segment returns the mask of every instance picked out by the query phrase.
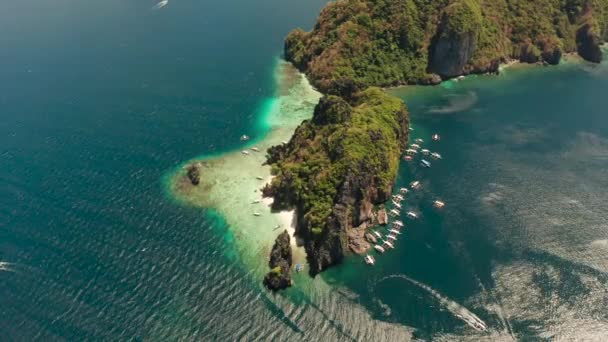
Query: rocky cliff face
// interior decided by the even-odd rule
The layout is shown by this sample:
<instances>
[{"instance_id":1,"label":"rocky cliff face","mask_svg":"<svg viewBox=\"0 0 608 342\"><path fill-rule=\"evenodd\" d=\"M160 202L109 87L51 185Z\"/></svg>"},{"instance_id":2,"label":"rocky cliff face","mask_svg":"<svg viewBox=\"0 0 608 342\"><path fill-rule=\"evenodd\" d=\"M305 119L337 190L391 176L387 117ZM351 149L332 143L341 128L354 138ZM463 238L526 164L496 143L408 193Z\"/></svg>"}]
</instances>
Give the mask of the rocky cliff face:
<instances>
[{"instance_id":1,"label":"rocky cliff face","mask_svg":"<svg viewBox=\"0 0 608 342\"><path fill-rule=\"evenodd\" d=\"M453 4L447 7L442 16L438 31L431 45L431 52L429 64L429 70L445 78L449 78L464 74L465 70L476 50L478 38L482 27L482 19L479 4L474 1L461 1Z\"/></svg>"},{"instance_id":2,"label":"rocky cliff face","mask_svg":"<svg viewBox=\"0 0 608 342\"><path fill-rule=\"evenodd\" d=\"M317 274L330 266L341 262L350 245L356 249L363 237L353 240L353 230L371 223L373 218L372 210L374 206L389 200L401 153L407 143L409 130L409 116L403 103L398 99L390 96L376 88L371 88L343 98L333 95L326 95L317 106L312 120L301 125L286 146L270 148L268 162L272 165L275 176L271 185L264 189L265 195L274 197L274 209L295 208L298 216L296 234L303 238L312 275Z\"/></svg>"},{"instance_id":3,"label":"rocky cliff face","mask_svg":"<svg viewBox=\"0 0 608 342\"><path fill-rule=\"evenodd\" d=\"M584 24L577 32L577 50L579 55L585 59L592 62L599 63L603 60L603 54L601 48L602 40L600 36L594 32L591 24Z\"/></svg>"},{"instance_id":4,"label":"rocky cliff face","mask_svg":"<svg viewBox=\"0 0 608 342\"><path fill-rule=\"evenodd\" d=\"M292 263L292 252L290 244L290 238L288 232L284 230L276 239L270 255L269 266L271 269L264 278L264 284L270 289L275 291L287 288L287 287L291 286L291 275L290 271Z\"/></svg>"}]
</instances>

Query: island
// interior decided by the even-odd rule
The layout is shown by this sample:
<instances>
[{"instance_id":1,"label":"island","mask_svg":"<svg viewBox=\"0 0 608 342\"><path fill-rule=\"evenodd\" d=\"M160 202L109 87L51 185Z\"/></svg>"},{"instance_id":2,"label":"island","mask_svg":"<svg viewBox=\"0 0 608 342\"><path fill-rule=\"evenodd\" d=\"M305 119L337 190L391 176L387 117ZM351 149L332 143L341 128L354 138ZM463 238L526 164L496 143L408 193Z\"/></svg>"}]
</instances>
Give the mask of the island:
<instances>
[{"instance_id":1,"label":"island","mask_svg":"<svg viewBox=\"0 0 608 342\"><path fill-rule=\"evenodd\" d=\"M272 168L273 179L263 190L264 196L274 197L273 210L295 209L297 220L296 235L303 241L312 276L340 262L350 251L362 252L368 247L361 240L366 228L377 223L375 210L390 198L401 156L408 142L409 116L405 104L399 99L386 94L382 88L411 84L430 85L461 75L498 72L500 64L513 61L551 65L558 64L565 53L576 53L586 60L598 64L602 59L601 44L608 39L608 0L436 0L340 0L328 3L310 33L297 28L286 37L284 51L285 58L306 75L312 84L324 95L316 106L312 119L304 121L296 130L291 140L268 150L267 162ZM271 270L266 281L281 279L280 289L286 286L288 279L283 279L283 266L271 261ZM276 244L285 245L285 236L280 236Z\"/></svg>"}]
</instances>

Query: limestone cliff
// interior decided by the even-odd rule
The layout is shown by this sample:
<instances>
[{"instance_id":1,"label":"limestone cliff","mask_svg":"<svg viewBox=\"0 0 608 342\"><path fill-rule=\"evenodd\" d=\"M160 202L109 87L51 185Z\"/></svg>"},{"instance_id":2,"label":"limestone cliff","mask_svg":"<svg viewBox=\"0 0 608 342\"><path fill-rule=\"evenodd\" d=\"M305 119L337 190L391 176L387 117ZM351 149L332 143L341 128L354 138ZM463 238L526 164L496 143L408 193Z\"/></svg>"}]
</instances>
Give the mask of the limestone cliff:
<instances>
[{"instance_id":1,"label":"limestone cliff","mask_svg":"<svg viewBox=\"0 0 608 342\"><path fill-rule=\"evenodd\" d=\"M290 242L289 232L285 231L276 238L270 255L269 266L271 269L264 278L264 284L270 289L274 291L284 289L291 286L291 276L290 271L292 263L292 252Z\"/></svg>"},{"instance_id":2,"label":"limestone cliff","mask_svg":"<svg viewBox=\"0 0 608 342\"><path fill-rule=\"evenodd\" d=\"M296 131L290 143L269 149L268 159L275 177L270 185L263 190L265 195L274 197L274 209L295 208L298 216L298 224L296 232L304 241L311 272L313 275L342 260L348 249L348 231L372 221L372 209L374 205L383 203L389 199L397 172L401 153L407 143L409 128L409 119L407 111L401 100L388 95L378 88L370 88L344 98L327 94L316 107L312 120L304 122Z\"/></svg>"}]
</instances>

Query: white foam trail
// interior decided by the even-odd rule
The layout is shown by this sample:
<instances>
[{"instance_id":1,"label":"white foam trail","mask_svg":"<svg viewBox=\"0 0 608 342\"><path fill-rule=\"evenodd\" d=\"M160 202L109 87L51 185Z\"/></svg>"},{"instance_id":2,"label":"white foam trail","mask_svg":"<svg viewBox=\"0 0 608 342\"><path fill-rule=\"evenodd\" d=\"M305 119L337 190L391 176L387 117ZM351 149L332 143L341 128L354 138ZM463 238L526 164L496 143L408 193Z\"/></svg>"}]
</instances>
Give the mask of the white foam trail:
<instances>
[{"instance_id":1,"label":"white foam trail","mask_svg":"<svg viewBox=\"0 0 608 342\"><path fill-rule=\"evenodd\" d=\"M169 0L162 0L154 6L152 8L153 10L157 10L161 9L167 5L168 5Z\"/></svg>"},{"instance_id":2,"label":"white foam trail","mask_svg":"<svg viewBox=\"0 0 608 342\"><path fill-rule=\"evenodd\" d=\"M437 299L439 303L451 313L476 330L481 331L487 330L486 323L476 315L460 304L444 296L426 284L419 282L402 274L394 274L396 275L391 275L381 278L378 282L388 279L398 278L403 279L424 290Z\"/></svg>"},{"instance_id":3,"label":"white foam trail","mask_svg":"<svg viewBox=\"0 0 608 342\"><path fill-rule=\"evenodd\" d=\"M14 272L14 270L10 268L11 264L7 262L0 262L0 271Z\"/></svg>"}]
</instances>

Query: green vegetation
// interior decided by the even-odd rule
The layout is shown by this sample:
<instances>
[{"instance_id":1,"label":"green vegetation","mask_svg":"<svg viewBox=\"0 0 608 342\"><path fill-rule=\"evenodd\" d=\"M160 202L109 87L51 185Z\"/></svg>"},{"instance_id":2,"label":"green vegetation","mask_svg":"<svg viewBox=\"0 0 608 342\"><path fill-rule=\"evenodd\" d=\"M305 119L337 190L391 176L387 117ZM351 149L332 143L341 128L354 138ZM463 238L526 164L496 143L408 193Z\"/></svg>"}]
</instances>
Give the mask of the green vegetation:
<instances>
[{"instance_id":1,"label":"green vegetation","mask_svg":"<svg viewBox=\"0 0 608 342\"><path fill-rule=\"evenodd\" d=\"M429 83L433 78L429 71L433 69L429 62L435 44L441 37L473 34L475 42L474 51L461 73L492 71L505 58L514 58L529 62L545 61L556 63L563 52L573 52L577 50L576 31L585 24L591 23L594 33L604 40L608 38L608 0L600 0L357 0L338 0L329 4L323 9L313 30L309 33L297 28L288 36L285 43L285 56L302 70L307 72L313 84L323 91L330 88L333 81L337 79L349 78L365 86L390 86L409 83Z\"/></svg>"},{"instance_id":2,"label":"green vegetation","mask_svg":"<svg viewBox=\"0 0 608 342\"><path fill-rule=\"evenodd\" d=\"M288 147L273 150L275 154L282 154L282 158L269 158L274 161L272 169L275 176L271 185L276 207L288 207L296 204L302 211L306 223L305 230L313 235L319 235L326 229L327 219L331 215L338 196L345 183L361 187L353 192L367 192L366 187L384 189L389 192L397 173L400 154L406 142L403 132L407 132L408 119L406 110L401 100L390 96L378 88L369 88L354 95L350 103L342 98L331 95L325 96L317 106L313 119L302 124L297 130Z\"/></svg>"}]
</instances>

